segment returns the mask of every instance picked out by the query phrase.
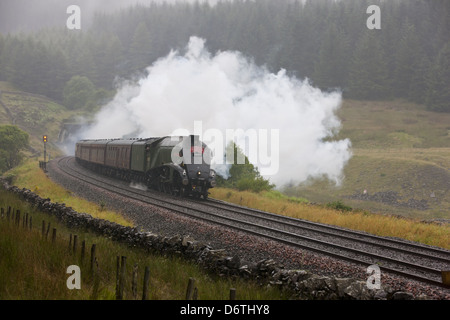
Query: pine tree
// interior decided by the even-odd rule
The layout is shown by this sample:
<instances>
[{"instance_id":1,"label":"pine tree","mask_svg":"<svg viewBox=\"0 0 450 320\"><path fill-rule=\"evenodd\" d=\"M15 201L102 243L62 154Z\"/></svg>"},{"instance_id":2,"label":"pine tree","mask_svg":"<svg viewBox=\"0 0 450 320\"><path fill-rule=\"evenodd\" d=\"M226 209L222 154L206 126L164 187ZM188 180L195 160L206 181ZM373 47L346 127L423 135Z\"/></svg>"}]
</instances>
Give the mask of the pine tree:
<instances>
[{"instance_id":1,"label":"pine tree","mask_svg":"<svg viewBox=\"0 0 450 320\"><path fill-rule=\"evenodd\" d=\"M110 35L103 35L93 49L94 54L93 55L98 71L97 82L97 86L109 89L113 87L115 77L123 74L123 72L120 68L123 63L123 48L121 43L117 36L109 34Z\"/></svg>"},{"instance_id":2,"label":"pine tree","mask_svg":"<svg viewBox=\"0 0 450 320\"><path fill-rule=\"evenodd\" d=\"M421 47L418 39L416 35L416 31L414 25L406 22L403 28L401 39L399 43L396 58L395 78L393 87L395 91L394 94L399 97L409 98L410 96L415 94L412 90L418 89L416 83L413 89L412 82L413 78L417 75L416 71L421 60ZM415 80L418 81L417 77Z\"/></svg>"},{"instance_id":3,"label":"pine tree","mask_svg":"<svg viewBox=\"0 0 450 320\"><path fill-rule=\"evenodd\" d=\"M145 22L141 22L137 27L134 33L129 53L129 55L131 62L131 68L134 72L138 71L142 71L151 64L152 60L152 40L150 32Z\"/></svg>"},{"instance_id":4,"label":"pine tree","mask_svg":"<svg viewBox=\"0 0 450 320\"><path fill-rule=\"evenodd\" d=\"M63 91L65 84L70 78L67 58L63 51L59 49L55 49L54 51L50 52L48 58L50 62L50 65L47 71L47 75L51 80L49 83L49 87L46 94L51 98L62 101L63 97Z\"/></svg>"},{"instance_id":5,"label":"pine tree","mask_svg":"<svg viewBox=\"0 0 450 320\"><path fill-rule=\"evenodd\" d=\"M429 72L431 63L427 56L425 55L421 57L419 62L415 65L414 71L410 80L409 91L407 98L411 101L422 104L426 102L427 88L427 76Z\"/></svg>"},{"instance_id":6,"label":"pine tree","mask_svg":"<svg viewBox=\"0 0 450 320\"><path fill-rule=\"evenodd\" d=\"M86 77L95 84L98 85L98 78L99 74L98 70L93 53L91 52L92 44L88 43L94 41L92 39L88 41L84 41L72 52L72 56L69 60L69 68L71 76L77 75Z\"/></svg>"},{"instance_id":7,"label":"pine tree","mask_svg":"<svg viewBox=\"0 0 450 320\"><path fill-rule=\"evenodd\" d=\"M349 82L349 91L348 96L352 98L361 99L367 99L376 100L389 98L390 94L389 90L390 84L388 80L388 74L383 50L381 46L379 35L376 34L376 31L370 30L365 32L356 49L352 64L350 69Z\"/></svg>"},{"instance_id":8,"label":"pine tree","mask_svg":"<svg viewBox=\"0 0 450 320\"><path fill-rule=\"evenodd\" d=\"M340 87L344 87L346 83L347 73L347 69L348 41L344 34L338 30L336 25L333 22L328 28L323 38L318 60L315 65L313 78L314 84L323 89Z\"/></svg>"},{"instance_id":9,"label":"pine tree","mask_svg":"<svg viewBox=\"0 0 450 320\"><path fill-rule=\"evenodd\" d=\"M431 68L429 76L428 89L426 103L429 109L440 112L450 112L450 44L450 40L440 51L435 60Z\"/></svg>"}]
</instances>

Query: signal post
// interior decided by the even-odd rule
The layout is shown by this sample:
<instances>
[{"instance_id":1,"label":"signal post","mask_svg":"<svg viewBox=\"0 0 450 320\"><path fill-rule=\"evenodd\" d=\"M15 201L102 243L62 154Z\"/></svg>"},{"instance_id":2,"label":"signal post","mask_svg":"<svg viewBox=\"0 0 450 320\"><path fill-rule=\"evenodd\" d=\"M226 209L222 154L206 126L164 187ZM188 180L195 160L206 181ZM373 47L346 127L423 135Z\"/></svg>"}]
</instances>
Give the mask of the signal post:
<instances>
[{"instance_id":1,"label":"signal post","mask_svg":"<svg viewBox=\"0 0 450 320\"><path fill-rule=\"evenodd\" d=\"M46 146L48 138L47 135L43 135L44 152L44 161L42 162L40 162L40 166L45 172L46 170Z\"/></svg>"}]
</instances>

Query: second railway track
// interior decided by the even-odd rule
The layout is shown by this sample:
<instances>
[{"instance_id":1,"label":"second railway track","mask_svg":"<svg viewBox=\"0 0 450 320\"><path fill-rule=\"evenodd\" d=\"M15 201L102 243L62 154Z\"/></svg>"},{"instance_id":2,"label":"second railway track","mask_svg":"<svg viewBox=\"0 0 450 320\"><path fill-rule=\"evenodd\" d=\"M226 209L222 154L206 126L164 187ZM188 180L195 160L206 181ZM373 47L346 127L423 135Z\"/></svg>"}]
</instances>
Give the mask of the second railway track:
<instances>
[{"instance_id":1,"label":"second railway track","mask_svg":"<svg viewBox=\"0 0 450 320\"><path fill-rule=\"evenodd\" d=\"M65 157L57 160L59 168L67 174L75 178L104 189L131 198L213 224L266 238L294 247L315 252L365 266L376 264L380 265L382 271L389 272L426 283L442 287L441 271L450 269L450 251L443 249L395 239L376 236L365 233L288 217L235 205L216 200L198 201L166 195L151 191L145 191L129 187L126 182L114 180L92 173L86 174L86 169L79 166L73 157Z\"/></svg>"}]
</instances>

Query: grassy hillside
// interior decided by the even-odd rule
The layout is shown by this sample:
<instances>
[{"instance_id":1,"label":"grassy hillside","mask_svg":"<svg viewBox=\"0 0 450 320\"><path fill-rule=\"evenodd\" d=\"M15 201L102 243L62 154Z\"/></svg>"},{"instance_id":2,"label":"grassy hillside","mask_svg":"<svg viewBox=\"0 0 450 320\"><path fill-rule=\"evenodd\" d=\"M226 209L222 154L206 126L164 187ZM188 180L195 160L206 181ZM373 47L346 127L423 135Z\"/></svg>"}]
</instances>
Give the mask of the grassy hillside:
<instances>
[{"instance_id":1,"label":"grassy hillside","mask_svg":"<svg viewBox=\"0 0 450 320\"><path fill-rule=\"evenodd\" d=\"M34 155L41 154L43 157L43 147L42 136L46 135L50 138L47 147L47 151L53 158L61 154L57 146L58 138L62 123L67 119L74 117L77 113L68 110L56 102L49 99L44 96L27 93L17 89L7 82L0 81L0 124L12 124L27 132L30 136L30 154Z\"/></svg>"},{"instance_id":2,"label":"grassy hillside","mask_svg":"<svg viewBox=\"0 0 450 320\"><path fill-rule=\"evenodd\" d=\"M359 149L368 149L437 148L450 148L450 113L439 113L427 111L424 106L415 104L401 100L385 101L363 101L345 100L338 114L343 124L342 130L340 131L339 138L350 137L353 147Z\"/></svg>"},{"instance_id":3,"label":"grassy hillside","mask_svg":"<svg viewBox=\"0 0 450 320\"><path fill-rule=\"evenodd\" d=\"M341 187L335 187L324 181L314 181L296 188L290 188L287 194L305 197L311 201L323 203L341 199L347 205L372 211L426 219L443 218L450 219L450 114L426 111L423 106L401 101L367 102L346 100L338 114L344 124L338 138L349 138L352 142L354 156L345 169L345 178Z\"/></svg>"}]
</instances>

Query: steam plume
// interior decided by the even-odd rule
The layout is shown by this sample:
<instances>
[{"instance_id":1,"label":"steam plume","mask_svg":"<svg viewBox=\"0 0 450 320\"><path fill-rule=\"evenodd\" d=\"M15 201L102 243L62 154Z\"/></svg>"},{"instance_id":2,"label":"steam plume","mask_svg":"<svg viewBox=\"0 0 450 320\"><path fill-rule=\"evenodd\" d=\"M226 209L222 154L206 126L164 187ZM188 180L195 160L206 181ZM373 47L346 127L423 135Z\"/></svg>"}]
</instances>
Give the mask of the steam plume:
<instances>
[{"instance_id":1,"label":"steam plume","mask_svg":"<svg viewBox=\"0 0 450 320\"><path fill-rule=\"evenodd\" d=\"M203 131L213 128L225 133L226 129L240 129L247 130L256 129L279 130L279 169L276 175L266 176L274 183L278 185L289 181L302 182L311 177L326 177L339 184L342 174L342 170L351 156L350 140L332 141L332 137L340 129L340 122L334 113L341 105L341 96L339 92L325 93L311 86L307 81L288 76L283 69L275 74L255 64L238 52L225 51L212 54L205 47L205 40L192 36L184 52L173 51L147 68L148 76L141 79L135 84L127 84L122 86L113 100L98 113L94 125L83 132L83 138L151 137L169 135L182 129L193 133L195 121L202 121ZM242 137L238 137L238 144L242 142ZM274 147L268 149L274 151Z\"/></svg>"}]
</instances>

